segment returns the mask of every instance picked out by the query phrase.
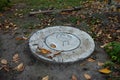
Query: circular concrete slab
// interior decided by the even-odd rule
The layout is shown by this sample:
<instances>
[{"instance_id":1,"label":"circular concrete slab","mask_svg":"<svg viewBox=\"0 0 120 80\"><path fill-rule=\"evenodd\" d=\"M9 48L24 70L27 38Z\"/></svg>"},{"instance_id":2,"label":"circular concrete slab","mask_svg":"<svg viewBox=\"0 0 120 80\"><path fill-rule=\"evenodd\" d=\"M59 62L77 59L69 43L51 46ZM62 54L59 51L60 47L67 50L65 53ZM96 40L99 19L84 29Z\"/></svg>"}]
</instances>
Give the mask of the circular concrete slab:
<instances>
[{"instance_id":1,"label":"circular concrete slab","mask_svg":"<svg viewBox=\"0 0 120 80\"><path fill-rule=\"evenodd\" d=\"M89 56L94 50L95 45L93 40L87 33L76 28L65 26L53 26L55 27L50 27L40 30L36 32L30 37L29 42L29 46L32 52L36 57L41 58L48 61L57 62L61 62L59 63L64 62L62 63L67 62L74 62L85 58Z\"/></svg>"}]
</instances>

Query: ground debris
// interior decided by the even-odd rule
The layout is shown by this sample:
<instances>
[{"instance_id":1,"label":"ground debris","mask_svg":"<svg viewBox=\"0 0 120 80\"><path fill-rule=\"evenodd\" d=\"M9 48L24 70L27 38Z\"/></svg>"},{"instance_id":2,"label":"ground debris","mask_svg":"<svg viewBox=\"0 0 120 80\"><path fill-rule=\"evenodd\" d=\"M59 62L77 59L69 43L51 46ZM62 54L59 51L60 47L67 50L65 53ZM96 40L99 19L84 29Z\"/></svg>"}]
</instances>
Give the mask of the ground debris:
<instances>
[{"instance_id":1,"label":"ground debris","mask_svg":"<svg viewBox=\"0 0 120 80\"><path fill-rule=\"evenodd\" d=\"M44 48L39 48L38 46L37 51L37 53L48 54L49 54L51 53L52 52Z\"/></svg>"},{"instance_id":2,"label":"ground debris","mask_svg":"<svg viewBox=\"0 0 120 80\"><path fill-rule=\"evenodd\" d=\"M106 74L112 73L110 72L112 71L107 68L102 68L104 69L100 69L99 72Z\"/></svg>"},{"instance_id":3,"label":"ground debris","mask_svg":"<svg viewBox=\"0 0 120 80\"><path fill-rule=\"evenodd\" d=\"M42 80L49 80L49 76L48 75L44 77L43 76Z\"/></svg>"},{"instance_id":4,"label":"ground debris","mask_svg":"<svg viewBox=\"0 0 120 80\"><path fill-rule=\"evenodd\" d=\"M17 37L14 39L19 40L27 40L28 38L24 36L20 37Z\"/></svg>"},{"instance_id":5,"label":"ground debris","mask_svg":"<svg viewBox=\"0 0 120 80\"><path fill-rule=\"evenodd\" d=\"M25 70L24 69L24 65L25 64L21 63L19 65L14 68L14 70L21 71Z\"/></svg>"},{"instance_id":6,"label":"ground debris","mask_svg":"<svg viewBox=\"0 0 120 80\"><path fill-rule=\"evenodd\" d=\"M13 55L13 60L12 61L16 63L20 60L19 55L17 53Z\"/></svg>"},{"instance_id":7,"label":"ground debris","mask_svg":"<svg viewBox=\"0 0 120 80\"><path fill-rule=\"evenodd\" d=\"M91 76L89 74L85 73L84 75L85 79L90 80L91 80Z\"/></svg>"},{"instance_id":8,"label":"ground debris","mask_svg":"<svg viewBox=\"0 0 120 80\"><path fill-rule=\"evenodd\" d=\"M88 58L87 61L92 62L96 61L95 60L91 58Z\"/></svg>"},{"instance_id":9,"label":"ground debris","mask_svg":"<svg viewBox=\"0 0 120 80\"><path fill-rule=\"evenodd\" d=\"M5 65L9 62L5 59L2 59L1 62L1 63Z\"/></svg>"},{"instance_id":10,"label":"ground debris","mask_svg":"<svg viewBox=\"0 0 120 80\"><path fill-rule=\"evenodd\" d=\"M10 69L8 65L3 65L0 67L0 71L2 69L8 72L10 71Z\"/></svg>"},{"instance_id":11,"label":"ground debris","mask_svg":"<svg viewBox=\"0 0 120 80\"><path fill-rule=\"evenodd\" d=\"M6 32L8 32L12 30L13 31L17 30L18 28L16 24L8 20L4 20L4 22L0 23L0 30L2 30Z\"/></svg>"},{"instance_id":12,"label":"ground debris","mask_svg":"<svg viewBox=\"0 0 120 80\"><path fill-rule=\"evenodd\" d=\"M105 63L99 62L98 61L98 66L103 66L104 64Z\"/></svg>"},{"instance_id":13,"label":"ground debris","mask_svg":"<svg viewBox=\"0 0 120 80\"><path fill-rule=\"evenodd\" d=\"M77 78L73 73L72 78L71 80L79 80Z\"/></svg>"}]
</instances>

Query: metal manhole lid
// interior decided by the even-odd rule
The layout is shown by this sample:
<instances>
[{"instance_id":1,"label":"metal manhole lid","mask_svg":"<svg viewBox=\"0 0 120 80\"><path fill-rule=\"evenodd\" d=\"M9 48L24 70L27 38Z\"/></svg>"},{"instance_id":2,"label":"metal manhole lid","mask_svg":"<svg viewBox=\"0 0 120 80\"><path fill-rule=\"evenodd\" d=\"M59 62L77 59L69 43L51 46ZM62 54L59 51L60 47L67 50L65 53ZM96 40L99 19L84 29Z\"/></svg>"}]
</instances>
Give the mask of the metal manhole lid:
<instances>
[{"instance_id":1,"label":"metal manhole lid","mask_svg":"<svg viewBox=\"0 0 120 80\"><path fill-rule=\"evenodd\" d=\"M89 56L94 50L95 45L93 40L87 33L76 28L65 26L53 26L55 27L50 27L40 30L36 32L30 37L29 42L29 46L33 54L39 58L41 58L48 61L57 62L74 62L78 60L83 59ZM42 52L43 51L45 52Z\"/></svg>"}]
</instances>

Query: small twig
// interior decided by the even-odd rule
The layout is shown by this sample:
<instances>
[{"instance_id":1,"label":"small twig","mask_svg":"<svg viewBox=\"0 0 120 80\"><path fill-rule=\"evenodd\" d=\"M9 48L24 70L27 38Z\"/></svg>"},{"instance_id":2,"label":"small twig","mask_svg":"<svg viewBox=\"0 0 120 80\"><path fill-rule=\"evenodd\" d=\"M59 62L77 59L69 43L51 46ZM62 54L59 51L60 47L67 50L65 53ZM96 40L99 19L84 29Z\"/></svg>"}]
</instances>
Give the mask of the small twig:
<instances>
[{"instance_id":1,"label":"small twig","mask_svg":"<svg viewBox=\"0 0 120 80\"><path fill-rule=\"evenodd\" d=\"M55 10L50 10L38 11L31 12L29 13L30 15L41 14L47 13L58 12L56 13L65 12L69 12L81 10L81 7L74 7L76 8L67 9Z\"/></svg>"}]
</instances>

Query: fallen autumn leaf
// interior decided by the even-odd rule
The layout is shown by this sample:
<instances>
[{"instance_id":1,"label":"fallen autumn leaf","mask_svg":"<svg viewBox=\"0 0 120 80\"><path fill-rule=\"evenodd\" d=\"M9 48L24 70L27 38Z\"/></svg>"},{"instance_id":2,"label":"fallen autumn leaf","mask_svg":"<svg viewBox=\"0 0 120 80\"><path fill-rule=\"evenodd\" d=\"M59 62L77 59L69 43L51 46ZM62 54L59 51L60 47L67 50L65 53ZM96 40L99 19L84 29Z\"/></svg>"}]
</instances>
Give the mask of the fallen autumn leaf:
<instances>
[{"instance_id":1,"label":"fallen autumn leaf","mask_svg":"<svg viewBox=\"0 0 120 80\"><path fill-rule=\"evenodd\" d=\"M112 73L110 72L112 71L107 68L102 68L104 69L100 69L99 72L106 74Z\"/></svg>"},{"instance_id":2,"label":"fallen autumn leaf","mask_svg":"<svg viewBox=\"0 0 120 80\"><path fill-rule=\"evenodd\" d=\"M91 76L89 74L85 73L84 76L87 80L90 80L91 78Z\"/></svg>"},{"instance_id":3,"label":"fallen autumn leaf","mask_svg":"<svg viewBox=\"0 0 120 80\"><path fill-rule=\"evenodd\" d=\"M49 80L49 76L48 75L44 77L43 76L42 80Z\"/></svg>"},{"instance_id":4,"label":"fallen autumn leaf","mask_svg":"<svg viewBox=\"0 0 120 80\"><path fill-rule=\"evenodd\" d=\"M77 80L77 77L74 75L72 75L72 80Z\"/></svg>"},{"instance_id":5,"label":"fallen autumn leaf","mask_svg":"<svg viewBox=\"0 0 120 80\"><path fill-rule=\"evenodd\" d=\"M98 66L103 66L104 64L105 63L99 62L98 61Z\"/></svg>"},{"instance_id":6,"label":"fallen autumn leaf","mask_svg":"<svg viewBox=\"0 0 120 80\"><path fill-rule=\"evenodd\" d=\"M25 64L21 63L16 67L15 66L15 70L19 71L23 71L24 69L24 65Z\"/></svg>"},{"instance_id":7,"label":"fallen autumn leaf","mask_svg":"<svg viewBox=\"0 0 120 80\"><path fill-rule=\"evenodd\" d=\"M8 62L6 59L3 59L2 58L1 63L6 65Z\"/></svg>"},{"instance_id":8,"label":"fallen autumn leaf","mask_svg":"<svg viewBox=\"0 0 120 80\"><path fill-rule=\"evenodd\" d=\"M96 61L95 60L91 58L88 58L87 61L92 62Z\"/></svg>"},{"instance_id":9,"label":"fallen autumn leaf","mask_svg":"<svg viewBox=\"0 0 120 80\"><path fill-rule=\"evenodd\" d=\"M48 50L43 48L38 48L40 53L47 54L51 53L52 52Z\"/></svg>"},{"instance_id":10,"label":"fallen autumn leaf","mask_svg":"<svg viewBox=\"0 0 120 80\"><path fill-rule=\"evenodd\" d=\"M14 62L18 62L19 58L20 59L18 54L14 54L16 55L13 55L13 60Z\"/></svg>"}]
</instances>

